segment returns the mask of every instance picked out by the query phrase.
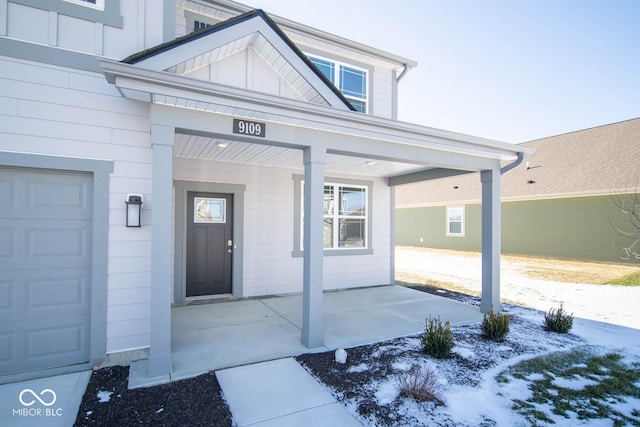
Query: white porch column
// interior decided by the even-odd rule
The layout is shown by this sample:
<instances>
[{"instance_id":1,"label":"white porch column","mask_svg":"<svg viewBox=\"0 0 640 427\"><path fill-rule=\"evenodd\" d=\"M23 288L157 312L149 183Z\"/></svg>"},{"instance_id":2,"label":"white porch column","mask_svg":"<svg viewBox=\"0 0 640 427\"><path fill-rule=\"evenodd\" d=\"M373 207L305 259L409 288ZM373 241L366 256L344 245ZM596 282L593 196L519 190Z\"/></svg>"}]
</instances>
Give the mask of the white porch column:
<instances>
[{"instance_id":1,"label":"white porch column","mask_svg":"<svg viewBox=\"0 0 640 427\"><path fill-rule=\"evenodd\" d=\"M301 333L301 341L306 347L311 348L322 346L324 342L323 309L323 233L324 168L326 153L325 147L307 147L304 151L304 218L303 237L304 261L303 284L303 321Z\"/></svg>"},{"instance_id":2,"label":"white porch column","mask_svg":"<svg viewBox=\"0 0 640 427\"><path fill-rule=\"evenodd\" d=\"M172 273L172 221L173 149L175 129L171 126L151 125L152 161L152 195L151 248L150 345L147 375L151 377L170 375L172 371L171 338L171 297L172 289L171 285Z\"/></svg>"},{"instance_id":3,"label":"white porch column","mask_svg":"<svg viewBox=\"0 0 640 427\"><path fill-rule=\"evenodd\" d=\"M494 312L501 312L500 297L500 267L501 245L501 171L497 170L485 170L481 172L482 192L482 277L481 312L486 313L493 307Z\"/></svg>"}]
</instances>

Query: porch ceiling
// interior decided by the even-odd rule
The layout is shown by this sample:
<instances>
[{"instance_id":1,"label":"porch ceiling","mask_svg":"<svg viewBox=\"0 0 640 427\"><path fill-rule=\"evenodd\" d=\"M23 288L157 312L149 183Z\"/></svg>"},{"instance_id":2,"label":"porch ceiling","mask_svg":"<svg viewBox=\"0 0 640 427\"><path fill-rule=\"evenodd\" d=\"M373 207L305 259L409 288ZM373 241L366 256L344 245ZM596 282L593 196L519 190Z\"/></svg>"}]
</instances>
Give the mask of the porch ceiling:
<instances>
[{"instance_id":1,"label":"porch ceiling","mask_svg":"<svg viewBox=\"0 0 640 427\"><path fill-rule=\"evenodd\" d=\"M195 159L262 166L295 169L303 169L303 155L301 150L270 145L255 144L239 141L178 133L175 135L174 157ZM364 157L346 156L334 154L327 154L325 169L327 173L357 175L376 177L389 177L427 169L423 165L384 161Z\"/></svg>"}]
</instances>

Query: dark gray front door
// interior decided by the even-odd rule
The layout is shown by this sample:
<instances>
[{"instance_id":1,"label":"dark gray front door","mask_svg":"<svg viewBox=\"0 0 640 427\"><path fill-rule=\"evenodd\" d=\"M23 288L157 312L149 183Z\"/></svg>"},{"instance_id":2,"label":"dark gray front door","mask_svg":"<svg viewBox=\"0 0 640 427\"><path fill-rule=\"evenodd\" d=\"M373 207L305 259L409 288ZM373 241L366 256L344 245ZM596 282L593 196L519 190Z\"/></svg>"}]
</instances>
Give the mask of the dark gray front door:
<instances>
[{"instance_id":1,"label":"dark gray front door","mask_svg":"<svg viewBox=\"0 0 640 427\"><path fill-rule=\"evenodd\" d=\"M227 194L192 192L187 192L187 228L186 297L226 294L232 293L232 260L233 244L232 237L233 195Z\"/></svg>"}]
</instances>

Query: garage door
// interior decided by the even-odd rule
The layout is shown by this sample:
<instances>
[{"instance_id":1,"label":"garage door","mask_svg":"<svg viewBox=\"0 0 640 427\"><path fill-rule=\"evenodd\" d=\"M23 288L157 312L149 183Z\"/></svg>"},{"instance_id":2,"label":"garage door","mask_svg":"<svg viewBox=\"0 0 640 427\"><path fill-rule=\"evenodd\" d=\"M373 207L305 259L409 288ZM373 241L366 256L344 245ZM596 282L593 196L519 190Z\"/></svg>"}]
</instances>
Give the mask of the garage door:
<instances>
[{"instance_id":1,"label":"garage door","mask_svg":"<svg viewBox=\"0 0 640 427\"><path fill-rule=\"evenodd\" d=\"M92 175L79 173L8 168L0 168L0 375L71 365L89 361L92 218Z\"/></svg>"}]
</instances>

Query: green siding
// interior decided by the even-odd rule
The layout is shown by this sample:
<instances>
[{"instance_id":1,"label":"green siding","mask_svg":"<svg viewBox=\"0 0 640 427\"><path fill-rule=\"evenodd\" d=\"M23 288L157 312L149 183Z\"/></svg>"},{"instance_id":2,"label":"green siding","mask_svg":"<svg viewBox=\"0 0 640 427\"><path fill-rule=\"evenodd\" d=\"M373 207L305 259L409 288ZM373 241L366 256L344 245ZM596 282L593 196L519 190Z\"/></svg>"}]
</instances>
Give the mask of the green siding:
<instances>
[{"instance_id":1,"label":"green siding","mask_svg":"<svg viewBox=\"0 0 640 427\"><path fill-rule=\"evenodd\" d=\"M625 249L634 245L634 240L616 233L612 224L627 226L626 218L615 206L609 196L595 196L532 201L502 202L502 253L625 263L640 263L633 255L629 257ZM446 237L446 206L422 208L404 208L396 210L396 244L403 245L480 251L481 247L481 218L480 203L465 206L465 237ZM634 247L636 252L640 252L640 241Z\"/></svg>"}]
</instances>

